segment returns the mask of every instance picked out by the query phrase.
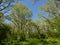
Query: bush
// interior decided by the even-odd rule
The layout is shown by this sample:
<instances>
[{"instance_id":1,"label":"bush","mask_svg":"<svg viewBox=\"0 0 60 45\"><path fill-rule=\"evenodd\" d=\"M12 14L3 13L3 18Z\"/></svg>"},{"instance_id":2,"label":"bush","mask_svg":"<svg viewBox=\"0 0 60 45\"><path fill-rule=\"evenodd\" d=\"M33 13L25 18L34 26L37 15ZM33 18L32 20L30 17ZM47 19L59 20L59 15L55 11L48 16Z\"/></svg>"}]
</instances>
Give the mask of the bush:
<instances>
[{"instance_id":1,"label":"bush","mask_svg":"<svg viewBox=\"0 0 60 45\"><path fill-rule=\"evenodd\" d=\"M10 26L4 23L0 23L0 45L2 42L3 41L7 38L7 34L10 29Z\"/></svg>"},{"instance_id":2,"label":"bush","mask_svg":"<svg viewBox=\"0 0 60 45\"><path fill-rule=\"evenodd\" d=\"M39 42L42 42L43 45L58 45L59 41L56 37L56 39L54 38L47 38L49 39L44 39L43 41L43 39Z\"/></svg>"},{"instance_id":3,"label":"bush","mask_svg":"<svg viewBox=\"0 0 60 45\"><path fill-rule=\"evenodd\" d=\"M6 45L20 45L20 42L16 40L7 40L3 43Z\"/></svg>"}]
</instances>

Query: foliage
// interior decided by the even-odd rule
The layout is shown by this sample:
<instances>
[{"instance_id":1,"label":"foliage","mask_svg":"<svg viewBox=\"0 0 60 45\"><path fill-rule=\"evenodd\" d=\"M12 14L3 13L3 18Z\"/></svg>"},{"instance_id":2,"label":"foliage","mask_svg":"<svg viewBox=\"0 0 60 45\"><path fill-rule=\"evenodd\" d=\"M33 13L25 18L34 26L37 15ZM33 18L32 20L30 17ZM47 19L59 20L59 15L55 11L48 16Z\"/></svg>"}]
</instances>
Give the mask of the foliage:
<instances>
[{"instance_id":1,"label":"foliage","mask_svg":"<svg viewBox=\"0 0 60 45\"><path fill-rule=\"evenodd\" d=\"M32 11L27 8L24 4L19 3L15 5L12 9L12 10L11 14L5 17L7 19L13 23L10 23L8 24L2 21L0 21L0 45L4 44L5 45L60 45L60 38L59 40L60 36L60 23L59 25L60 21L60 14L58 10L59 9L60 9L58 5L57 7L58 3L57 5L56 0L49 0L47 4L42 6L41 8L40 6L40 11L43 11L49 13L47 18L45 15L44 17L44 15L38 14L39 17L37 21L35 23L32 19ZM3 20L4 19L4 15L1 11L0 13L0 20Z\"/></svg>"},{"instance_id":2,"label":"foliage","mask_svg":"<svg viewBox=\"0 0 60 45\"><path fill-rule=\"evenodd\" d=\"M17 4L17 5L13 7L11 14L7 17L9 21L10 20L13 24L14 23L18 31L19 30L24 30L25 24L26 26L27 20L28 22L31 18L32 13L31 12L25 5L21 4Z\"/></svg>"},{"instance_id":3,"label":"foliage","mask_svg":"<svg viewBox=\"0 0 60 45\"><path fill-rule=\"evenodd\" d=\"M1 23L4 19L4 15L0 10L0 21Z\"/></svg>"},{"instance_id":4,"label":"foliage","mask_svg":"<svg viewBox=\"0 0 60 45\"><path fill-rule=\"evenodd\" d=\"M0 23L0 42L1 44L3 40L4 41L7 37L7 35L10 29L10 26L4 23Z\"/></svg>"},{"instance_id":5,"label":"foliage","mask_svg":"<svg viewBox=\"0 0 60 45\"><path fill-rule=\"evenodd\" d=\"M40 7L40 11L43 11L48 13L48 16L46 18L44 15L40 15L39 19L43 19L42 20L41 22L43 23L39 25L42 25L40 26L45 33L46 30L47 37L55 37L56 35L56 38L58 34L59 35L59 30L60 30L59 26L60 26L59 24L60 20L60 15L59 17L60 14L58 10L60 9L59 6L58 8L59 2L58 5L56 0L49 0L46 5L44 5ZM60 36L58 36L58 37L59 37Z\"/></svg>"}]
</instances>

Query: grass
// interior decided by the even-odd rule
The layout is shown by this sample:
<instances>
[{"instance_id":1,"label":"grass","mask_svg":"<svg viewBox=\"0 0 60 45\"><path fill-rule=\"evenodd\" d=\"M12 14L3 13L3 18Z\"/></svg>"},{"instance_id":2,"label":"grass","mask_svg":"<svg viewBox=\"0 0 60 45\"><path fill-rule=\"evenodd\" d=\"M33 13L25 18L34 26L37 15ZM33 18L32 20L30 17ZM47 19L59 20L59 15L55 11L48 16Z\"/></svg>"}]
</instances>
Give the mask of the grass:
<instances>
[{"instance_id":1,"label":"grass","mask_svg":"<svg viewBox=\"0 0 60 45\"><path fill-rule=\"evenodd\" d=\"M41 40L37 39L29 39L29 41L27 42L22 42L22 45L60 45L60 40L59 40L55 38L49 38L47 39L39 39Z\"/></svg>"},{"instance_id":2,"label":"grass","mask_svg":"<svg viewBox=\"0 0 60 45\"><path fill-rule=\"evenodd\" d=\"M9 45L60 45L60 39L56 38L52 38L44 39L40 39L30 38L32 39L28 39L25 41L21 41L23 42L17 41L15 40L9 43ZM7 45L8 45L8 44L7 43Z\"/></svg>"}]
</instances>

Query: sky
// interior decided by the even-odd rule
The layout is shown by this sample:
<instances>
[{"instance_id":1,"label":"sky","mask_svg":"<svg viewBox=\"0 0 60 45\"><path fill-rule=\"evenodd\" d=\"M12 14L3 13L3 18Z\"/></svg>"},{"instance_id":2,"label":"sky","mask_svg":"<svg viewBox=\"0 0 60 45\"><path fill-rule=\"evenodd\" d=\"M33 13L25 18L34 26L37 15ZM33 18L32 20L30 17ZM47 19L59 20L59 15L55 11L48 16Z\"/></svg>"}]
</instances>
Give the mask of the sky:
<instances>
[{"instance_id":1,"label":"sky","mask_svg":"<svg viewBox=\"0 0 60 45\"><path fill-rule=\"evenodd\" d=\"M47 1L45 0L38 0L33 6L32 4L32 0L20 0L20 4L21 3L25 4L28 8L28 9L32 10L32 14L33 12L32 16L33 14L32 19L33 21L34 19L34 21L38 19L37 15L39 11L39 7L41 7L41 6L46 4Z\"/></svg>"},{"instance_id":2,"label":"sky","mask_svg":"<svg viewBox=\"0 0 60 45\"><path fill-rule=\"evenodd\" d=\"M33 6L32 4L32 0L19 0L19 3L25 4L29 10L32 10L32 16L33 14L32 19L34 21L38 20L37 14L39 13L39 8L43 5L45 5L47 1L45 0L38 0ZM5 21L7 22L8 21L9 24L9 21L8 20ZM9 10L8 13L10 13ZM42 12L42 14L43 14L43 13Z\"/></svg>"}]
</instances>

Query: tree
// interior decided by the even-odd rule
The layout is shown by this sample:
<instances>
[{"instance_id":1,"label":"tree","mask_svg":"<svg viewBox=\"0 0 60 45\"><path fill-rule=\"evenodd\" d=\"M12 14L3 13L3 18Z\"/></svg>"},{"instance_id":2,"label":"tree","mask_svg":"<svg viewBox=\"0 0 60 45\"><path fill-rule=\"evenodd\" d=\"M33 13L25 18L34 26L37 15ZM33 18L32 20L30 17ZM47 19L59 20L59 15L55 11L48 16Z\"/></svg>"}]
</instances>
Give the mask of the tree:
<instances>
[{"instance_id":1,"label":"tree","mask_svg":"<svg viewBox=\"0 0 60 45\"><path fill-rule=\"evenodd\" d=\"M15 3L15 0L8 0L10 1L6 0L0 0L0 11L2 11L8 8L9 8L10 5L11 7L11 3ZM7 5L6 6L6 4L7 4ZM2 9L2 7L3 7L3 8Z\"/></svg>"},{"instance_id":2,"label":"tree","mask_svg":"<svg viewBox=\"0 0 60 45\"><path fill-rule=\"evenodd\" d=\"M39 37L40 35L40 30L38 25L36 25L36 23L31 20L31 21L28 22L25 27L26 31L29 36L29 38L41 38Z\"/></svg>"},{"instance_id":3,"label":"tree","mask_svg":"<svg viewBox=\"0 0 60 45\"><path fill-rule=\"evenodd\" d=\"M16 26L17 28L18 26L18 30L24 30L23 29L24 25L28 22L27 21L31 20L32 13L25 5L21 4L17 4L17 6L16 4L12 10L12 12L9 16L8 18L11 22L12 20L12 24L13 22ZM20 28L21 29L19 29L19 28Z\"/></svg>"},{"instance_id":4,"label":"tree","mask_svg":"<svg viewBox=\"0 0 60 45\"><path fill-rule=\"evenodd\" d=\"M4 19L4 15L0 10L0 21L1 23Z\"/></svg>"},{"instance_id":5,"label":"tree","mask_svg":"<svg viewBox=\"0 0 60 45\"><path fill-rule=\"evenodd\" d=\"M42 19L45 19L44 23L48 24L48 27L47 25L44 27L47 27L49 31L48 34L50 31L54 32L55 31L59 31L60 30L59 25L60 27L59 23L60 21L59 17L60 19L60 14L58 10L60 9L60 4L59 6L60 3L58 2L56 1L58 0L48 0L47 4L40 7L40 11L43 11L48 13L48 17L40 16L44 18ZM51 34L50 32L49 36ZM43 25L44 25L44 24L43 23Z\"/></svg>"},{"instance_id":6,"label":"tree","mask_svg":"<svg viewBox=\"0 0 60 45\"><path fill-rule=\"evenodd\" d=\"M22 32L24 36L21 38L25 38L25 34L24 34L26 29L25 28L26 24L31 20L32 13L31 10L30 10L23 4L18 3L18 4L15 5L12 10L11 14L8 16L7 15L7 19L11 21L15 26L16 30L20 33ZM19 35L19 34L18 33L18 35Z\"/></svg>"}]
</instances>

